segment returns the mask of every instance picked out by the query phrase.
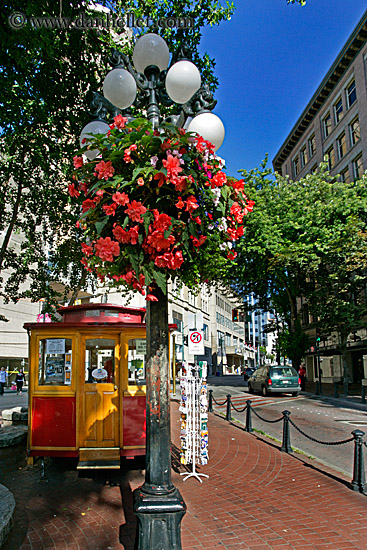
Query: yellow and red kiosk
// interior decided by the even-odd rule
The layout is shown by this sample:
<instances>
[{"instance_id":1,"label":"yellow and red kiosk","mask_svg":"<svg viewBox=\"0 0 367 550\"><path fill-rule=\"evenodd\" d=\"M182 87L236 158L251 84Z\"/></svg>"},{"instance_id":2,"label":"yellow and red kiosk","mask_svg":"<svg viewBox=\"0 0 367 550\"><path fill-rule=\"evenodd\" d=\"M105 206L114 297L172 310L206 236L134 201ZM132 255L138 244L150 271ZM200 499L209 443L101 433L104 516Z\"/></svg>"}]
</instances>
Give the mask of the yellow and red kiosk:
<instances>
[{"instance_id":1,"label":"yellow and red kiosk","mask_svg":"<svg viewBox=\"0 0 367 550\"><path fill-rule=\"evenodd\" d=\"M29 335L29 418L28 453L30 462L37 456L79 457L78 468L103 467L119 467L121 456L130 457L145 454L146 424L146 338L145 309L105 304L90 304L60 308L61 322L37 323L28 323L24 325Z\"/></svg>"}]
</instances>

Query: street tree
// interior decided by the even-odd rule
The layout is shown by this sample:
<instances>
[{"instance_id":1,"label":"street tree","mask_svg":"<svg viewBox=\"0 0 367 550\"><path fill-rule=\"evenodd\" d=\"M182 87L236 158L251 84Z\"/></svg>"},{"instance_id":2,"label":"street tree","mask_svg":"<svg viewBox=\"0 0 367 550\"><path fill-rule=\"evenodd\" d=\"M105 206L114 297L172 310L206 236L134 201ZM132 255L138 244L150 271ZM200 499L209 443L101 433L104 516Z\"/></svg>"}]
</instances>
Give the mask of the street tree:
<instances>
[{"instance_id":1,"label":"street tree","mask_svg":"<svg viewBox=\"0 0 367 550\"><path fill-rule=\"evenodd\" d=\"M345 354L348 334L359 326L367 312L364 289L366 281L365 262L367 197L364 177L360 182L342 183L331 177L324 166L318 172L294 182L279 175L274 176L264 163L259 170L243 172L246 194L255 201L254 211L247 221L245 237L239 247L236 267L233 271L236 289L245 295L253 291L259 298L258 307L277 312L285 327L281 332L279 343L286 354L298 365L309 344L302 323L302 314L310 313L325 332L337 330L339 334L339 350Z\"/></svg>"},{"instance_id":2,"label":"street tree","mask_svg":"<svg viewBox=\"0 0 367 550\"><path fill-rule=\"evenodd\" d=\"M61 299L51 283L60 280L66 283L65 292L75 295L79 288L87 285L91 275L82 270L80 245L75 224L78 215L70 206L68 187L69 160L78 146L80 130L88 120L86 108L90 101L90 91L98 89L107 71L108 59L116 36L109 29L91 28L84 30L60 28L60 16L76 20L82 11L91 17L105 17L91 1L83 2L73 0L60 6L52 3L32 0L25 5L21 0L12 0L1 10L0 43L3 53L0 65L0 89L1 93L0 126L1 155L0 160L0 272L7 270L11 277L0 279L0 295L7 303L26 296L34 301L44 297L49 304ZM198 3L188 2L99 2L111 9L117 15L134 10L137 15L144 13L152 18L185 14L192 17L194 22L193 30L187 33L165 30L166 40L174 52L185 42L195 58L198 59L197 46L200 40L200 29L207 24L216 24L231 17L233 5L223 7L211 0ZM214 63L206 56L200 63L212 88L216 85L213 68ZM15 31L12 15L17 12L23 13L29 21L21 28ZM121 48L128 53L131 46L125 35ZM29 23L32 16L37 16L37 28ZM143 30L135 29L129 41L134 41L134 34ZM26 291L22 285L26 280L30 286ZM21 236L17 244L14 239L15 234Z\"/></svg>"}]
</instances>

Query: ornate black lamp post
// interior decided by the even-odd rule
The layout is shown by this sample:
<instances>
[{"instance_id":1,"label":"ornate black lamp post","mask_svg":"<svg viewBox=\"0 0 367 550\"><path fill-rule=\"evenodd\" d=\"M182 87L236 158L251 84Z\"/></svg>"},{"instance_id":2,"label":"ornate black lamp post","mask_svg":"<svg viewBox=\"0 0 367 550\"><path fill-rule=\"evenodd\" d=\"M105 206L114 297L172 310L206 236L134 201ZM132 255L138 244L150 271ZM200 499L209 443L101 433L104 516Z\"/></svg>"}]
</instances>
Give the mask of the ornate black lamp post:
<instances>
[{"instance_id":1,"label":"ornate black lamp post","mask_svg":"<svg viewBox=\"0 0 367 550\"><path fill-rule=\"evenodd\" d=\"M224 138L224 127L219 118L211 112L216 103L208 87L201 87L200 73L194 64L184 57L186 52L181 52L177 59L173 59L168 70L170 56L167 43L157 34L146 34L137 41L133 54L134 69L128 57L114 50L112 58L113 69L107 75L103 85L104 97L95 92L92 105L94 120L83 129L81 139L89 134L106 133L109 129L106 117L121 114L131 119L130 105L144 110L155 129L160 127L160 104L168 107L177 103L179 107L176 114L169 117L169 122L199 134L219 148ZM147 400L146 404L147 446L145 484L136 490L134 508L139 521L136 549L141 550L181 550L180 525L186 506L179 492L172 483L171 474L168 339L168 299L166 293L156 288L157 302L147 302ZM95 151L87 151L89 160L95 158L99 153Z\"/></svg>"}]
</instances>

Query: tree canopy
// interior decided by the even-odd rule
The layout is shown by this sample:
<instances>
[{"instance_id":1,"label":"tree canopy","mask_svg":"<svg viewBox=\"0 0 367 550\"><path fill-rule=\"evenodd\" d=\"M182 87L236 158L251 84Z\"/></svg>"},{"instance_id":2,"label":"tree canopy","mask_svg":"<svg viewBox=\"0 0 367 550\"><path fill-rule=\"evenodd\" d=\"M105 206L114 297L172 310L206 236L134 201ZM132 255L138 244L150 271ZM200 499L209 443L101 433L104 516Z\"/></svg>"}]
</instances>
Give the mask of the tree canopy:
<instances>
[{"instance_id":1,"label":"tree canopy","mask_svg":"<svg viewBox=\"0 0 367 550\"><path fill-rule=\"evenodd\" d=\"M349 183L341 182L331 177L323 165L318 173L308 175L298 181L292 181L279 175L273 176L265 164L260 169L243 173L246 184L245 191L249 198L255 201L255 207L247 220L246 231L238 251L237 264L233 271L236 288L244 294L254 292L259 298L259 307L278 312L285 325L285 329L281 335L282 350L298 364L308 344L303 328L309 328L308 315L313 316L313 327L319 326L323 332L338 330L341 336L340 341L346 343L347 334L359 327L367 311L367 306L365 289L367 280L366 266L367 239L367 192L365 175L360 181Z\"/></svg>"}]
</instances>

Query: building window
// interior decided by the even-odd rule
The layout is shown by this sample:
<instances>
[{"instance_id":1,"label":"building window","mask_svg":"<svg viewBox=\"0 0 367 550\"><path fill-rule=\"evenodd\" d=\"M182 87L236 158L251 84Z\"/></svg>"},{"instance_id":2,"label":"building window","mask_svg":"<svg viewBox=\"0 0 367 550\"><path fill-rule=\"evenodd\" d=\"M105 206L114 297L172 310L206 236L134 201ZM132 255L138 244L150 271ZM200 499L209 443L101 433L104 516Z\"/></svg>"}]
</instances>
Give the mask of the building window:
<instances>
[{"instance_id":1,"label":"building window","mask_svg":"<svg viewBox=\"0 0 367 550\"><path fill-rule=\"evenodd\" d=\"M354 79L346 89L347 103L349 109L355 102L357 98L356 91L356 85Z\"/></svg>"},{"instance_id":2,"label":"building window","mask_svg":"<svg viewBox=\"0 0 367 550\"><path fill-rule=\"evenodd\" d=\"M325 156L325 160L328 164L328 169L330 170L334 167L335 163L335 158L333 146L326 151Z\"/></svg>"},{"instance_id":3,"label":"building window","mask_svg":"<svg viewBox=\"0 0 367 550\"><path fill-rule=\"evenodd\" d=\"M203 324L204 338L204 340L209 340L209 328L207 324Z\"/></svg>"},{"instance_id":4,"label":"building window","mask_svg":"<svg viewBox=\"0 0 367 550\"><path fill-rule=\"evenodd\" d=\"M299 171L299 159L297 155L293 160L292 162L293 166L293 176L296 177L298 175Z\"/></svg>"},{"instance_id":5,"label":"building window","mask_svg":"<svg viewBox=\"0 0 367 550\"><path fill-rule=\"evenodd\" d=\"M340 97L334 105L334 110L335 124L339 124L337 123L342 119L343 115L343 109L342 98Z\"/></svg>"},{"instance_id":6,"label":"building window","mask_svg":"<svg viewBox=\"0 0 367 550\"><path fill-rule=\"evenodd\" d=\"M226 334L225 340L226 344L226 348L227 347L231 346L231 334L227 333Z\"/></svg>"},{"instance_id":7,"label":"building window","mask_svg":"<svg viewBox=\"0 0 367 550\"><path fill-rule=\"evenodd\" d=\"M354 159L352 163L353 165L353 174L354 180L360 179L362 177L363 173L363 165L362 154L361 154L356 158Z\"/></svg>"},{"instance_id":8,"label":"building window","mask_svg":"<svg viewBox=\"0 0 367 550\"><path fill-rule=\"evenodd\" d=\"M316 152L316 144L315 135L313 134L308 140L308 142L309 156L312 157Z\"/></svg>"},{"instance_id":9,"label":"building window","mask_svg":"<svg viewBox=\"0 0 367 550\"><path fill-rule=\"evenodd\" d=\"M331 117L329 112L323 119L322 121L323 131L323 135L325 139L328 137L331 132Z\"/></svg>"},{"instance_id":10,"label":"building window","mask_svg":"<svg viewBox=\"0 0 367 550\"><path fill-rule=\"evenodd\" d=\"M318 165L316 164L311 168L311 172L309 173L314 174L316 174L317 173Z\"/></svg>"},{"instance_id":11,"label":"building window","mask_svg":"<svg viewBox=\"0 0 367 550\"><path fill-rule=\"evenodd\" d=\"M302 168L307 164L308 160L307 149L305 145L301 150L300 152L301 166Z\"/></svg>"},{"instance_id":12,"label":"building window","mask_svg":"<svg viewBox=\"0 0 367 550\"><path fill-rule=\"evenodd\" d=\"M339 160L345 155L347 151L346 146L346 136L344 131L337 139L337 144L338 158Z\"/></svg>"},{"instance_id":13,"label":"building window","mask_svg":"<svg viewBox=\"0 0 367 550\"><path fill-rule=\"evenodd\" d=\"M350 183L350 174L348 166L347 168L342 171L340 175L341 182L346 183Z\"/></svg>"},{"instance_id":14,"label":"building window","mask_svg":"<svg viewBox=\"0 0 367 550\"><path fill-rule=\"evenodd\" d=\"M359 141L360 137L360 130L359 119L357 116L351 123L349 126L350 134L350 141L352 147L354 145Z\"/></svg>"}]
</instances>

